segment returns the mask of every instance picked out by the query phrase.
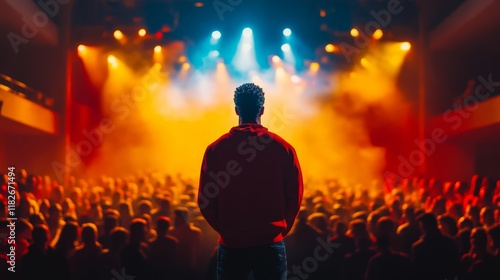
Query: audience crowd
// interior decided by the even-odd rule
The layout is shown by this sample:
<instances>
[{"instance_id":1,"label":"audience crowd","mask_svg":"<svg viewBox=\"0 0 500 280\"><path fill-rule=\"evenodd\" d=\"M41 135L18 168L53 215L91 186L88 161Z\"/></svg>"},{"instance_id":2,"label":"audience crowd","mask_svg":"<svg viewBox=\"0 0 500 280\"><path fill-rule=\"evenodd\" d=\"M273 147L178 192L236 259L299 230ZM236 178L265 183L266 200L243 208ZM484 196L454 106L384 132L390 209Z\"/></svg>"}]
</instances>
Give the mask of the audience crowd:
<instances>
[{"instance_id":1,"label":"audience crowd","mask_svg":"<svg viewBox=\"0 0 500 280\"><path fill-rule=\"evenodd\" d=\"M0 279L108 280L175 279L215 279L217 234L201 216L196 202L198 186L180 178L154 173L117 178L103 176L95 180L71 178L66 187L46 176L29 175L24 169L16 173L15 242L15 273L8 271L10 250L9 235L7 175L0 177ZM407 179L392 178L383 183L370 186L353 186L334 180L326 180L320 184L306 184L304 199L293 229L285 239L288 265L288 279L390 280L395 279L434 280L500 280L500 183L476 175L468 182L440 182L436 180L419 178Z\"/></svg>"}]
</instances>

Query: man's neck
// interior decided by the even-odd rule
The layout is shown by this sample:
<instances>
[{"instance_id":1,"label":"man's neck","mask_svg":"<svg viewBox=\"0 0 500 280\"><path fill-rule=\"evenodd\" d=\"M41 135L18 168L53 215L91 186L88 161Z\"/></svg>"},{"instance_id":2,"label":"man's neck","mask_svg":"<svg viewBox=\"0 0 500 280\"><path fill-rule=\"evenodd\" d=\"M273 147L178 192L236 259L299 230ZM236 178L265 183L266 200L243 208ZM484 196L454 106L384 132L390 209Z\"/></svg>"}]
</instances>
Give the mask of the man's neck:
<instances>
[{"instance_id":1,"label":"man's neck","mask_svg":"<svg viewBox=\"0 0 500 280\"><path fill-rule=\"evenodd\" d=\"M260 125L261 123L260 116L259 118L251 120L244 120L240 118L239 119L239 125L246 124L256 124Z\"/></svg>"}]
</instances>

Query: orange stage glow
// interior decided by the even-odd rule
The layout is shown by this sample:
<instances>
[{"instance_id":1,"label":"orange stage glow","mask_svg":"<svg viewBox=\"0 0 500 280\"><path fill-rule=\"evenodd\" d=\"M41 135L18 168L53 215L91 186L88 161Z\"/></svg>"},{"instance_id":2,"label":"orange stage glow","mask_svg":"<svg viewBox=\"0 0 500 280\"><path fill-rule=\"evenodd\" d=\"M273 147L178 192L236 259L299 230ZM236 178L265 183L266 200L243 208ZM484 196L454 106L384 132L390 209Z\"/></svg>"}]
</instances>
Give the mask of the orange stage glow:
<instances>
[{"instance_id":1,"label":"orange stage glow","mask_svg":"<svg viewBox=\"0 0 500 280\"><path fill-rule=\"evenodd\" d=\"M235 88L242 82L232 79L225 65L221 60L212 73L201 73L185 59L175 75L169 74L180 61L182 46L176 47L165 45L165 62L156 64L146 69L133 69L128 66L126 55L120 55L120 60L113 55L98 52L96 56L107 61L114 71L109 71L102 93L102 114L111 119L113 130L106 134L97 154L93 160L85 169L85 175L98 176L105 174L120 176L142 172L156 171L164 173L177 174L196 185L202 158L206 146L239 122L234 110L233 95ZM380 44L368 50L363 61L345 73L324 73L317 62L310 63L310 71L316 72L314 79L324 79L325 86L310 84L307 76L302 77L282 65L270 69L275 73L257 72L250 75L250 80L259 84L266 92L265 113L262 117L262 124L280 135L296 148L303 170L307 188L313 189L327 178L342 178L348 182L369 184L375 179L381 180L380 174L384 167L385 149L372 145L365 123L367 113L375 107L390 116L394 116L393 122L400 122L405 110L405 102L398 93L395 81L406 52L401 50L400 43ZM86 67L99 67L95 64L85 63ZM86 69L92 75L97 69ZM91 60L86 55L83 60Z\"/></svg>"}]
</instances>

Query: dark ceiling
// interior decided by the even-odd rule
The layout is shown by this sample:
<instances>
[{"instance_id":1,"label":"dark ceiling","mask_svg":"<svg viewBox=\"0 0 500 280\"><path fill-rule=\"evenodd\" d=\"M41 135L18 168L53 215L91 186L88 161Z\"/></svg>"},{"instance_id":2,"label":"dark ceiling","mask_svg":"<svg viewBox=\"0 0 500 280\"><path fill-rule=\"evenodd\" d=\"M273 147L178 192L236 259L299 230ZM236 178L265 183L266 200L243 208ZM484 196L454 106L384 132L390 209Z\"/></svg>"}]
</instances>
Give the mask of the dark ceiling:
<instances>
[{"instance_id":1,"label":"dark ceiling","mask_svg":"<svg viewBox=\"0 0 500 280\"><path fill-rule=\"evenodd\" d=\"M289 26L302 41L315 45L343 40L352 26L364 27L367 23L373 20L372 11L386 10L388 1L374 0L322 0L206 0L202 1L184 0L80 0L75 2L73 15L74 39L79 40L90 40L100 37L105 32L120 28L124 30L138 28L145 26L151 32L159 31L163 27L168 26L169 30L164 37L171 38L198 41L205 37L214 30L220 30L228 34L239 32L246 26L252 26L267 41L275 39L279 41L282 30ZM388 26L384 29L389 36L396 37L407 37L415 35L417 30L418 15L415 1L402 0L400 5L404 8L401 13L393 16ZM324 11L323 18L320 14Z\"/></svg>"}]
</instances>

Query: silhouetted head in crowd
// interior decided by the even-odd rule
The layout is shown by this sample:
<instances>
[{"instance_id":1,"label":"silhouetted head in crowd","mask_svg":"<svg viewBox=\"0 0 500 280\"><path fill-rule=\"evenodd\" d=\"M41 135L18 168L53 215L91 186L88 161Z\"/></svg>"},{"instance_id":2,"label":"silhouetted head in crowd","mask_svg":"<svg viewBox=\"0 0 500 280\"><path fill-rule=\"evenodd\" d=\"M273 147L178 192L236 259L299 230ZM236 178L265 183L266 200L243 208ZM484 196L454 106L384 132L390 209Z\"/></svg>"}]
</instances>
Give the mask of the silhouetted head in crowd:
<instances>
[{"instance_id":1,"label":"silhouetted head in crowd","mask_svg":"<svg viewBox=\"0 0 500 280\"><path fill-rule=\"evenodd\" d=\"M164 197L160 198L159 197L158 202L159 208L160 210L165 212L166 213L170 213L171 207L171 202L168 198Z\"/></svg>"},{"instance_id":2,"label":"silhouetted head in crowd","mask_svg":"<svg viewBox=\"0 0 500 280\"><path fill-rule=\"evenodd\" d=\"M48 208L48 213L49 217L46 219L52 221L57 221L62 218L63 214L62 213L62 208L60 204L58 203L51 203L49 209Z\"/></svg>"},{"instance_id":3,"label":"silhouetted head in crowd","mask_svg":"<svg viewBox=\"0 0 500 280\"><path fill-rule=\"evenodd\" d=\"M489 229L488 234L489 234L491 238L492 246L496 251L497 249L497 254L500 254L500 225L497 225Z\"/></svg>"},{"instance_id":4,"label":"silhouetted head in crowd","mask_svg":"<svg viewBox=\"0 0 500 280\"><path fill-rule=\"evenodd\" d=\"M97 228L95 224L93 223L87 223L82 225L82 241L85 245L86 246L95 244L97 240Z\"/></svg>"},{"instance_id":5,"label":"silhouetted head in crowd","mask_svg":"<svg viewBox=\"0 0 500 280\"><path fill-rule=\"evenodd\" d=\"M248 83L240 86L241 87L236 88L234 96L235 110L236 113L239 117L239 124L248 123L254 123L261 124L260 119L264 112L265 93L263 91L260 87L252 83Z\"/></svg>"},{"instance_id":6,"label":"silhouetted head in crowd","mask_svg":"<svg viewBox=\"0 0 500 280\"><path fill-rule=\"evenodd\" d=\"M127 244L129 236L129 233L125 228L121 227L115 227L111 232L110 245L110 249L114 251L120 251Z\"/></svg>"},{"instance_id":7,"label":"silhouetted head in crowd","mask_svg":"<svg viewBox=\"0 0 500 280\"><path fill-rule=\"evenodd\" d=\"M108 234L109 233L116 227L118 226L119 222L119 214L117 215L118 214L107 212L104 216L104 221L103 219L104 225L103 230L104 228L104 233Z\"/></svg>"},{"instance_id":8,"label":"silhouetted head in crowd","mask_svg":"<svg viewBox=\"0 0 500 280\"><path fill-rule=\"evenodd\" d=\"M146 241L146 222L144 219L140 218L136 218L132 220L130 227L130 243L133 244L138 244Z\"/></svg>"},{"instance_id":9,"label":"silhouetted head in crowd","mask_svg":"<svg viewBox=\"0 0 500 280\"><path fill-rule=\"evenodd\" d=\"M391 243L391 239L389 236L385 235L380 235L382 236L377 237L376 244L377 244L377 248L382 252L389 252L390 250Z\"/></svg>"},{"instance_id":10,"label":"silhouetted head in crowd","mask_svg":"<svg viewBox=\"0 0 500 280\"><path fill-rule=\"evenodd\" d=\"M408 204L404 204L402 208L403 212L403 219L407 222L412 223L416 222L415 211L414 207L412 205Z\"/></svg>"},{"instance_id":11,"label":"silhouetted head in crowd","mask_svg":"<svg viewBox=\"0 0 500 280\"><path fill-rule=\"evenodd\" d=\"M456 225L456 222L451 216L447 215L442 215L438 217L439 227L442 233L448 236L453 238L457 235L458 231L458 229Z\"/></svg>"},{"instance_id":12,"label":"silhouetted head in crowd","mask_svg":"<svg viewBox=\"0 0 500 280\"><path fill-rule=\"evenodd\" d=\"M470 218L463 216L458 221L458 226L460 230L467 229L472 230L472 229L474 226L472 220Z\"/></svg>"},{"instance_id":13,"label":"silhouetted head in crowd","mask_svg":"<svg viewBox=\"0 0 500 280\"><path fill-rule=\"evenodd\" d=\"M494 212L491 208L487 207L485 207L481 210L480 215L480 220L481 224L486 225L484 226L490 227L494 225L495 223Z\"/></svg>"},{"instance_id":14,"label":"silhouetted head in crowd","mask_svg":"<svg viewBox=\"0 0 500 280\"><path fill-rule=\"evenodd\" d=\"M308 222L318 230L322 232L327 232L327 228L328 224L327 217L325 214L321 213L312 213L308 218Z\"/></svg>"},{"instance_id":15,"label":"silhouetted head in crowd","mask_svg":"<svg viewBox=\"0 0 500 280\"><path fill-rule=\"evenodd\" d=\"M466 210L466 215L470 217L474 225L474 227L476 227L480 225L480 210L478 206L474 205L467 205Z\"/></svg>"},{"instance_id":16,"label":"silhouetted head in crowd","mask_svg":"<svg viewBox=\"0 0 500 280\"><path fill-rule=\"evenodd\" d=\"M39 248L44 249L48 248L48 243L50 238L49 234L49 230L47 226L45 225L37 225L33 228L32 233L32 245Z\"/></svg>"},{"instance_id":17,"label":"silhouetted head in crowd","mask_svg":"<svg viewBox=\"0 0 500 280\"><path fill-rule=\"evenodd\" d=\"M365 222L362 220L354 220L352 221L351 221L349 226L350 228L350 232L355 239L360 238L369 238L369 234L367 230L367 226Z\"/></svg>"},{"instance_id":18,"label":"silhouetted head in crowd","mask_svg":"<svg viewBox=\"0 0 500 280\"><path fill-rule=\"evenodd\" d=\"M393 236L396 232L396 227L395 223L390 217L384 216L379 219L377 225L377 236Z\"/></svg>"},{"instance_id":19,"label":"silhouetted head in crowd","mask_svg":"<svg viewBox=\"0 0 500 280\"><path fill-rule=\"evenodd\" d=\"M137 207L138 212L137 214L138 216L142 216L142 215L146 214L150 215L151 213L152 207L153 209L152 203L148 200L145 199L140 201Z\"/></svg>"},{"instance_id":20,"label":"silhouetted head in crowd","mask_svg":"<svg viewBox=\"0 0 500 280\"><path fill-rule=\"evenodd\" d=\"M464 215L462 203L454 203L453 204L452 203L448 209L448 212L451 217L455 219L453 220L457 220Z\"/></svg>"},{"instance_id":21,"label":"silhouetted head in crowd","mask_svg":"<svg viewBox=\"0 0 500 280\"><path fill-rule=\"evenodd\" d=\"M471 244L471 250L474 252L486 252L487 250L488 240L486 231L481 227L475 227L471 232L470 240Z\"/></svg>"},{"instance_id":22,"label":"silhouetted head in crowd","mask_svg":"<svg viewBox=\"0 0 500 280\"><path fill-rule=\"evenodd\" d=\"M351 219L352 220L360 219L364 221L367 221L368 217L369 214L365 211L358 211L354 213L353 212Z\"/></svg>"},{"instance_id":23,"label":"silhouetted head in crowd","mask_svg":"<svg viewBox=\"0 0 500 280\"><path fill-rule=\"evenodd\" d=\"M340 221L336 223L334 232L336 236L342 236L346 235L346 233L348 229L347 224L341 221Z\"/></svg>"},{"instance_id":24,"label":"silhouetted head in crowd","mask_svg":"<svg viewBox=\"0 0 500 280\"><path fill-rule=\"evenodd\" d=\"M189 214L187 208L181 207L180 207L176 209L174 213L175 217L174 224L175 222L175 227L189 225Z\"/></svg>"},{"instance_id":25,"label":"silhouetted head in crowd","mask_svg":"<svg viewBox=\"0 0 500 280\"><path fill-rule=\"evenodd\" d=\"M30 223L34 226L41 225L45 225L47 224L45 219L43 215L39 212L40 213L31 214L29 218Z\"/></svg>"},{"instance_id":26,"label":"silhouetted head in crowd","mask_svg":"<svg viewBox=\"0 0 500 280\"><path fill-rule=\"evenodd\" d=\"M435 234L439 232L437 221L437 220L434 214L430 213L426 213L421 215L416 219L418 220L421 231L424 235L430 235Z\"/></svg>"},{"instance_id":27,"label":"silhouetted head in crowd","mask_svg":"<svg viewBox=\"0 0 500 280\"><path fill-rule=\"evenodd\" d=\"M58 235L54 240L55 246L53 246L56 250L61 251L65 253L67 253L74 248L75 248L79 233L79 227L77 223L73 222L67 222L62 228Z\"/></svg>"},{"instance_id":28,"label":"silhouetted head in crowd","mask_svg":"<svg viewBox=\"0 0 500 280\"><path fill-rule=\"evenodd\" d=\"M157 221L156 224L156 229L158 236L163 236L167 234L171 225L171 220L169 217L161 216L160 216Z\"/></svg>"}]
</instances>

